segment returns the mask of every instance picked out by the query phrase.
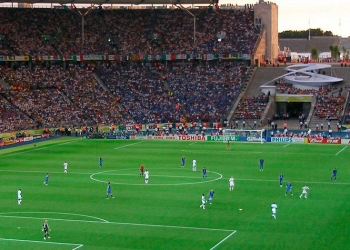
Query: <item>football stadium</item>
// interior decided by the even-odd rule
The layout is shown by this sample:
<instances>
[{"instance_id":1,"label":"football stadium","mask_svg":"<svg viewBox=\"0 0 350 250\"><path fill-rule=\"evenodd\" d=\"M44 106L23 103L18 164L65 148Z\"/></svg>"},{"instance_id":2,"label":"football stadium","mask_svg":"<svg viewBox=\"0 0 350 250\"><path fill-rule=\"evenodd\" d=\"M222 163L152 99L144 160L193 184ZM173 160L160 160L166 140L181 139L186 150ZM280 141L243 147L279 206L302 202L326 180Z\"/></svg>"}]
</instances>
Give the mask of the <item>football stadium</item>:
<instances>
[{"instance_id":1,"label":"football stadium","mask_svg":"<svg viewBox=\"0 0 350 250\"><path fill-rule=\"evenodd\" d=\"M59 249L66 250L143 249L208 250L257 249L349 249L350 170L348 166L350 153L349 60L333 58L295 61L286 50L280 51L278 47L278 6L272 2L259 1L252 5L221 4L210 0L190 0L168 1L159 0L61 1L39 1L43 5L34 7L36 0L0 7L0 249Z\"/></svg>"}]
</instances>

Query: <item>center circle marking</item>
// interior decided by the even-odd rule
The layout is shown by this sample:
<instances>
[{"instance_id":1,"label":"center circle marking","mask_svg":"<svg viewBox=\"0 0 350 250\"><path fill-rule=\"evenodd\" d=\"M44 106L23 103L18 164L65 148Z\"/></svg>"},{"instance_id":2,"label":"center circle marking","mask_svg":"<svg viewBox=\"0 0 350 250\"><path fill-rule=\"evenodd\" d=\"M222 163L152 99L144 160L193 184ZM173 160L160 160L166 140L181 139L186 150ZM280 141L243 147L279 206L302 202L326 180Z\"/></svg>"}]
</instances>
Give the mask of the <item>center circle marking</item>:
<instances>
[{"instance_id":1,"label":"center circle marking","mask_svg":"<svg viewBox=\"0 0 350 250\"><path fill-rule=\"evenodd\" d=\"M170 186L189 185L200 184L204 183L213 182L222 179L222 174L213 171L207 172L212 173L213 173L217 175L218 176L217 178L208 180L208 179L200 181L201 182L196 182L176 183L162 183L164 184L158 183L147 183L149 184L141 183L133 183L117 182L113 182L111 181L112 184L125 185L136 186L143 185L162 186ZM130 169L136 170L133 168L130 168L126 169L110 170L98 172L90 175L90 179L94 181L103 183L107 183L107 181L105 181L95 178L95 176L100 174L112 172L127 170L132 170ZM168 168L155 168L158 169L170 169ZM135 174L135 178L136 177L139 175ZM176 168L169 168L172 169L178 169ZM152 176L153 175L149 176L152 177Z\"/></svg>"}]
</instances>

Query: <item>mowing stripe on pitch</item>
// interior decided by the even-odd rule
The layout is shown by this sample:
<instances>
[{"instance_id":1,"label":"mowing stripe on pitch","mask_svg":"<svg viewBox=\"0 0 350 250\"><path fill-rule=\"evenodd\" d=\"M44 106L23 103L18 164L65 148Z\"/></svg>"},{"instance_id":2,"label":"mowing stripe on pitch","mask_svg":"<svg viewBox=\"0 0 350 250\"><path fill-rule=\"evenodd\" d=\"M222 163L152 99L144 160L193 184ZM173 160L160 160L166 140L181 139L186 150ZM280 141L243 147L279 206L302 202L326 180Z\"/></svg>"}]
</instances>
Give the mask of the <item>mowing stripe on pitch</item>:
<instances>
[{"instance_id":1,"label":"mowing stripe on pitch","mask_svg":"<svg viewBox=\"0 0 350 250\"><path fill-rule=\"evenodd\" d=\"M67 219L52 218L44 217L19 216L4 215L4 213L2 213L1 215L0 213L0 218L8 218L25 219L29 219L42 220L46 219L56 221L74 222L87 223L109 224L114 225L136 226L149 227L167 228L180 229L196 230L211 231L232 232L232 228L231 230L226 229L208 228L191 227L183 226L162 225L158 224L151 224L133 223L121 222L99 221L95 221Z\"/></svg>"},{"instance_id":2,"label":"mowing stripe on pitch","mask_svg":"<svg viewBox=\"0 0 350 250\"><path fill-rule=\"evenodd\" d=\"M1 155L0 158L22 154L34 151L38 151L40 150L49 148L63 145L73 143L71 142L76 142L79 140L71 140L71 141L55 144L54 145L44 146L38 148L26 150L20 152L9 154Z\"/></svg>"},{"instance_id":3,"label":"mowing stripe on pitch","mask_svg":"<svg viewBox=\"0 0 350 250\"><path fill-rule=\"evenodd\" d=\"M14 239L0 238L0 241L6 241L23 242L35 243L46 244L51 244L62 245L66 245L77 246L71 250L75 250L81 247L83 247L83 244L68 243L45 241L36 241L30 240Z\"/></svg>"}]
</instances>

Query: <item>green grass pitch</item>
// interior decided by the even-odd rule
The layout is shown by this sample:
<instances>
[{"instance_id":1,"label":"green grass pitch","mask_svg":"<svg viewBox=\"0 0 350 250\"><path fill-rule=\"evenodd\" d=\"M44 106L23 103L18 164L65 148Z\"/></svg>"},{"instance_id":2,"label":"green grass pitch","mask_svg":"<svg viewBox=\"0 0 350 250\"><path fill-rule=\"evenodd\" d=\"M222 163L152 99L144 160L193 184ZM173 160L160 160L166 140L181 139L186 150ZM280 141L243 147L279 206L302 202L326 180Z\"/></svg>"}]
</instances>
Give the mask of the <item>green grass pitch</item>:
<instances>
[{"instance_id":1,"label":"green grass pitch","mask_svg":"<svg viewBox=\"0 0 350 250\"><path fill-rule=\"evenodd\" d=\"M183 250L242 249L348 249L350 230L350 171L349 164L350 148L345 145L332 145L232 143L229 150L224 143L216 142L117 140L86 140L71 138L63 138L54 140L0 150L0 249L77 249L81 250L126 249L179 249ZM205 210L200 209L202 192L207 196L211 188L216 192L211 206L207 202ZM51 239L44 241L41 226L46 218L49 222ZM139 165L143 163L150 174L149 185L139 174ZM294 196L285 196L285 185L288 180L292 182ZM106 189L108 180L112 183L112 192L116 199L106 199ZM308 199L300 199L301 189L305 184L310 187ZM271 205L274 201L278 206L276 220L271 218ZM331 172L335 166L338 170L338 179L330 182ZM235 189L230 192L228 178L235 177ZM17 205L17 191L22 188L22 205ZM258 170L260 156L265 160L263 173ZM203 167L208 168L208 178L203 181L201 173ZM279 187L278 175L284 173L284 186ZM197 172L191 171L193 158L197 159ZM43 185L46 172L50 173L49 185ZM180 168L182 155L186 157L186 168ZM63 162L68 161L68 174L63 173ZM99 168L99 156L103 156L103 167Z\"/></svg>"}]
</instances>

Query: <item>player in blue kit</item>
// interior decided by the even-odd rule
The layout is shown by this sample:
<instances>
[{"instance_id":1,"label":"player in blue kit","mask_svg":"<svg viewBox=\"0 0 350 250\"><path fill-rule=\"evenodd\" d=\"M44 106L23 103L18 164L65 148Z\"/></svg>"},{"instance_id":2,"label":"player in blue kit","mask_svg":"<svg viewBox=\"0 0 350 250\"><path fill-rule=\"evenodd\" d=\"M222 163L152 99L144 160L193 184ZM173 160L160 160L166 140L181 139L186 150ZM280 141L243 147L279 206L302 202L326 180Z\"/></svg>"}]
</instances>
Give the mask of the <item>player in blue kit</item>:
<instances>
[{"instance_id":1,"label":"player in blue kit","mask_svg":"<svg viewBox=\"0 0 350 250\"><path fill-rule=\"evenodd\" d=\"M337 170L335 167L332 171L332 173L331 180L335 180L336 181L337 174Z\"/></svg>"},{"instance_id":2,"label":"player in blue kit","mask_svg":"<svg viewBox=\"0 0 350 250\"><path fill-rule=\"evenodd\" d=\"M184 156L182 156L181 161L181 168L184 168L185 164L185 160L186 160Z\"/></svg>"},{"instance_id":3,"label":"player in blue kit","mask_svg":"<svg viewBox=\"0 0 350 250\"><path fill-rule=\"evenodd\" d=\"M213 197L215 193L213 190L214 189L211 189L208 196L209 198L208 199L208 203L211 204L212 204Z\"/></svg>"},{"instance_id":4,"label":"player in blue kit","mask_svg":"<svg viewBox=\"0 0 350 250\"><path fill-rule=\"evenodd\" d=\"M287 183L286 189L285 196L289 193L293 196L292 189L292 185L290 181Z\"/></svg>"},{"instance_id":5,"label":"player in blue kit","mask_svg":"<svg viewBox=\"0 0 350 250\"><path fill-rule=\"evenodd\" d=\"M281 188L283 184L283 179L284 177L282 173L279 175L279 182Z\"/></svg>"},{"instance_id":6,"label":"player in blue kit","mask_svg":"<svg viewBox=\"0 0 350 250\"><path fill-rule=\"evenodd\" d=\"M99 167L101 168L103 164L103 160L102 155L99 159Z\"/></svg>"},{"instance_id":7,"label":"player in blue kit","mask_svg":"<svg viewBox=\"0 0 350 250\"><path fill-rule=\"evenodd\" d=\"M260 158L259 163L259 171L263 171L264 163L264 159L262 158Z\"/></svg>"},{"instance_id":8,"label":"player in blue kit","mask_svg":"<svg viewBox=\"0 0 350 250\"><path fill-rule=\"evenodd\" d=\"M207 179L207 169L205 167L202 169L202 173L203 179Z\"/></svg>"},{"instance_id":9,"label":"player in blue kit","mask_svg":"<svg viewBox=\"0 0 350 250\"><path fill-rule=\"evenodd\" d=\"M49 173L47 173L45 177L44 184L47 185L48 185L49 177Z\"/></svg>"},{"instance_id":10,"label":"player in blue kit","mask_svg":"<svg viewBox=\"0 0 350 250\"><path fill-rule=\"evenodd\" d=\"M112 196L112 191L110 182L108 182L107 188L107 192L106 199L109 199L109 195L111 198L114 198L113 194Z\"/></svg>"}]
</instances>

